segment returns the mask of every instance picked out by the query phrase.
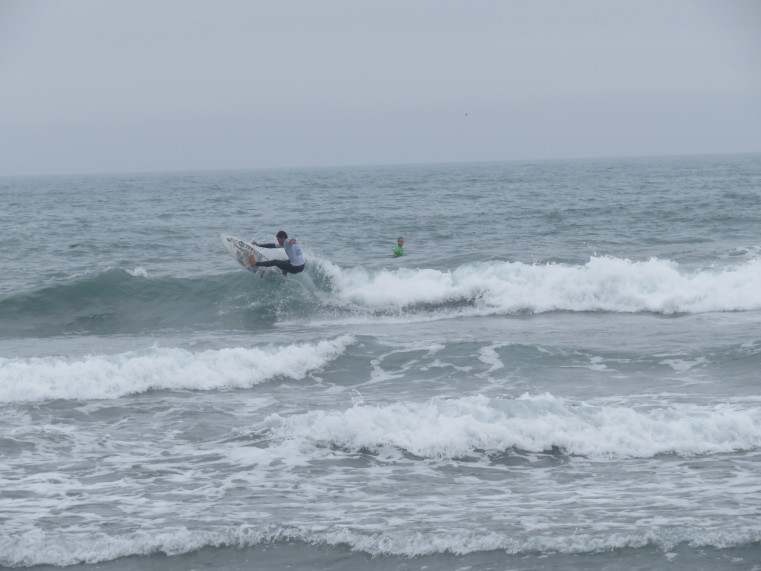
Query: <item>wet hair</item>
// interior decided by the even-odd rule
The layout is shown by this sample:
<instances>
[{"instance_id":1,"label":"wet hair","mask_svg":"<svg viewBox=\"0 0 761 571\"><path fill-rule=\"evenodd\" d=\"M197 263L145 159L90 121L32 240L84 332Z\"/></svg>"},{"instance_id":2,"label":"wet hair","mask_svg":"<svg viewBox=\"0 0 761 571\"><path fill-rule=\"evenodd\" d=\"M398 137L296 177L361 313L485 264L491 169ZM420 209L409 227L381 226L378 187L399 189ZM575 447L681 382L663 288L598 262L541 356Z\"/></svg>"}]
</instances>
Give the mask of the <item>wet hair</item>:
<instances>
[{"instance_id":1,"label":"wet hair","mask_svg":"<svg viewBox=\"0 0 761 571\"><path fill-rule=\"evenodd\" d=\"M282 238L287 239L288 237L287 233L285 231L281 230L276 234L277 239L278 238Z\"/></svg>"}]
</instances>

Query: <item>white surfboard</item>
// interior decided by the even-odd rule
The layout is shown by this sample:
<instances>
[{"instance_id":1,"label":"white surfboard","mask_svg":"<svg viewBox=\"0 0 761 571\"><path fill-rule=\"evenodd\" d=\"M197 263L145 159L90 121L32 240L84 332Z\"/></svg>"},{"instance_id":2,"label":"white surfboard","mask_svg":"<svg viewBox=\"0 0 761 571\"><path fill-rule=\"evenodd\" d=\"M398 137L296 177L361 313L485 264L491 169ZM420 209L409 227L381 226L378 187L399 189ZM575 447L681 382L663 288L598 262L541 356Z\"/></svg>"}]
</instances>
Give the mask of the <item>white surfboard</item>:
<instances>
[{"instance_id":1,"label":"white surfboard","mask_svg":"<svg viewBox=\"0 0 761 571\"><path fill-rule=\"evenodd\" d=\"M242 266L246 269L263 278L272 279L283 276L282 271L276 267L260 267L252 266L250 260L250 256L255 256L255 262L267 261L269 259L252 245L235 237L224 234L219 235L225 247L232 257Z\"/></svg>"}]
</instances>

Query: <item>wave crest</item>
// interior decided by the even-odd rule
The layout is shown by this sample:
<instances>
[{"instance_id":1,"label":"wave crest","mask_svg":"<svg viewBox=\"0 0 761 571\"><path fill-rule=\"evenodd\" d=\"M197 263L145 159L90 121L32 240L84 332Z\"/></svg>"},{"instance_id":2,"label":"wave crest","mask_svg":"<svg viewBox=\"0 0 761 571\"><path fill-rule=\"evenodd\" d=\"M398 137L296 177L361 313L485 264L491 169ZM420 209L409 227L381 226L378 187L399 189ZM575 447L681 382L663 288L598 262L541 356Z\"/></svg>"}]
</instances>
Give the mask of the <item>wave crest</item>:
<instances>
[{"instance_id":1,"label":"wave crest","mask_svg":"<svg viewBox=\"0 0 761 571\"><path fill-rule=\"evenodd\" d=\"M525 312L573 311L650 312L666 314L756 310L761 309L761 260L750 260L734 266L703 268L687 268L671 261L654 258L639 262L621 258L593 257L584 265L550 263L541 265L495 261L463 265L451 271L427 269L403 269L373 273L363 268L344 270L325 265L332 278L336 298L347 304L369 308L412 308L419 306L465 304L475 314L507 314Z\"/></svg>"},{"instance_id":2,"label":"wave crest","mask_svg":"<svg viewBox=\"0 0 761 571\"><path fill-rule=\"evenodd\" d=\"M196 354L181 348L155 348L112 355L89 356L76 358L52 357L24 359L0 357L0 402L25 402L58 399L84 400L114 398L156 390L216 390L232 388L247 388L281 377L300 379L342 354L354 341L353 336L346 335L330 340L281 346L268 346L251 348L237 347L203 351Z\"/></svg>"},{"instance_id":3,"label":"wave crest","mask_svg":"<svg viewBox=\"0 0 761 571\"><path fill-rule=\"evenodd\" d=\"M469 397L420 403L399 403L382 406L358 405L344 411L317 411L286 417L274 414L265 421L275 438L284 439L294 438L329 447L333 446L354 451L393 448L421 457L434 459L503 454L510 451L542 452L560 450L568 454L592 457L645 458L663 454L693 455L748 450L761 447L761 408L738 409L725 405L710 407L692 407L675 405L667 408L639 409L614 406L597 406L569 401L546 394L535 396L525 395L516 399Z\"/></svg>"}]
</instances>

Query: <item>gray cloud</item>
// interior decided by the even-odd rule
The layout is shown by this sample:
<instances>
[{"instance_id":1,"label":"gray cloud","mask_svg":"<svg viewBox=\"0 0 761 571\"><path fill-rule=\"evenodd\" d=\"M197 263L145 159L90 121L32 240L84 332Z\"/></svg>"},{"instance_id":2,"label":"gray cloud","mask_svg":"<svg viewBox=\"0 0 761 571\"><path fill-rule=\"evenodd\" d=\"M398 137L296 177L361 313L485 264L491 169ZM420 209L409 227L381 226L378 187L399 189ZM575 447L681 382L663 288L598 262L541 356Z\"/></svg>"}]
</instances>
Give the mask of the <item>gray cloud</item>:
<instances>
[{"instance_id":1,"label":"gray cloud","mask_svg":"<svg viewBox=\"0 0 761 571\"><path fill-rule=\"evenodd\" d=\"M0 0L0 174L327 165L761 151L761 8L754 0L529 1L314 1L179 0L118 2L98 0L39 1Z\"/></svg>"}]
</instances>

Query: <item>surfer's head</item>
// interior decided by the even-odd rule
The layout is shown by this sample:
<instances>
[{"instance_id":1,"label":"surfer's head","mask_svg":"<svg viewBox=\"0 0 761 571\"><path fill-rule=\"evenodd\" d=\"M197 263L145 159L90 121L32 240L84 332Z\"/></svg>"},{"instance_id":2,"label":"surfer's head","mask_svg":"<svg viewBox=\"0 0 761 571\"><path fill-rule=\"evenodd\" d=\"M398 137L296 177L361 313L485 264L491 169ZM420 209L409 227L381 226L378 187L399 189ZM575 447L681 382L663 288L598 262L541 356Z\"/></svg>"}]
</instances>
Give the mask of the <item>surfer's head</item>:
<instances>
[{"instance_id":1,"label":"surfer's head","mask_svg":"<svg viewBox=\"0 0 761 571\"><path fill-rule=\"evenodd\" d=\"M287 233L285 231L281 230L276 234L277 241L281 246L288 237Z\"/></svg>"}]
</instances>

